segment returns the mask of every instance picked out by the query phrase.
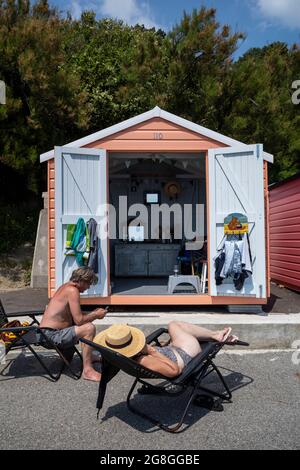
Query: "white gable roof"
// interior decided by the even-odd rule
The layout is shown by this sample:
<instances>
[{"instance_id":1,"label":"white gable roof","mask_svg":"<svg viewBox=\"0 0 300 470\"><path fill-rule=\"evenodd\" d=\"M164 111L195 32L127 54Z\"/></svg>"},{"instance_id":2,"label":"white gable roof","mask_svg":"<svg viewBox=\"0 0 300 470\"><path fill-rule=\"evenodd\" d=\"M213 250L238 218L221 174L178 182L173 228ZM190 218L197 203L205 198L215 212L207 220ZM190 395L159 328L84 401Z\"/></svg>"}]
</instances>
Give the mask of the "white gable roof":
<instances>
[{"instance_id":1,"label":"white gable roof","mask_svg":"<svg viewBox=\"0 0 300 470\"><path fill-rule=\"evenodd\" d=\"M157 106L151 110L97 132L89 135L88 136L66 144L63 146L68 147L82 147L91 143L97 141L141 123L154 118L159 117L173 123L199 134L212 139L218 142L223 143L229 146L239 145L244 146L245 144L234 139L225 136L217 132L208 129L185 119L163 110ZM54 157L54 149L40 155L40 162L44 162ZM273 163L273 155L264 152L264 159L272 163Z\"/></svg>"}]
</instances>

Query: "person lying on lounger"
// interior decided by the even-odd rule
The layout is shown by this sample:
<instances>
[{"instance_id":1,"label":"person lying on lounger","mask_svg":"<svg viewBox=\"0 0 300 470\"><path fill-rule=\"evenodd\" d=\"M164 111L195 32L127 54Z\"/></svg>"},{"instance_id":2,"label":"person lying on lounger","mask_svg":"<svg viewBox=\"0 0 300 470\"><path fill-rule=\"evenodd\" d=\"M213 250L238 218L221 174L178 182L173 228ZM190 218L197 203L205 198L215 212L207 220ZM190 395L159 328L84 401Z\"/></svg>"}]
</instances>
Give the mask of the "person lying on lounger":
<instances>
[{"instance_id":1,"label":"person lying on lounger","mask_svg":"<svg viewBox=\"0 0 300 470\"><path fill-rule=\"evenodd\" d=\"M168 333L170 337L170 341L167 345L160 347L147 345L144 333L137 328L122 324L116 324L97 334L93 341L104 347L111 349L135 360L145 367L170 378L175 377L180 374L185 366L197 355L201 352L200 341L234 342L238 340L237 336L231 335L231 328L227 327L221 330L213 331L200 326L194 325L186 322L172 321L168 325Z\"/></svg>"}]
</instances>

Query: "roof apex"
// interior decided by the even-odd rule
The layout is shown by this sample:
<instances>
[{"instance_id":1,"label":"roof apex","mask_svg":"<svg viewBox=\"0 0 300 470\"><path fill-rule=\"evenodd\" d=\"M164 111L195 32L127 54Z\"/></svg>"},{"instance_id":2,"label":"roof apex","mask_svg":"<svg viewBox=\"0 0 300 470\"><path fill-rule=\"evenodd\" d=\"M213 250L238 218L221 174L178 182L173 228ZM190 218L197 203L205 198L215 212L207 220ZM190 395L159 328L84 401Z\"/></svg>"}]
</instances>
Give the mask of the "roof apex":
<instances>
[{"instance_id":1,"label":"roof apex","mask_svg":"<svg viewBox=\"0 0 300 470\"><path fill-rule=\"evenodd\" d=\"M103 139L109 136L127 129L133 126L154 118L159 117L173 123L197 133L229 146L241 145L246 147L246 144L206 128L162 109L156 106L150 110L104 129L72 142L66 144L62 147L82 147L95 141ZM44 162L54 157L54 149L40 155L40 162ZM273 163L273 155L264 152L264 159L272 163Z\"/></svg>"}]
</instances>

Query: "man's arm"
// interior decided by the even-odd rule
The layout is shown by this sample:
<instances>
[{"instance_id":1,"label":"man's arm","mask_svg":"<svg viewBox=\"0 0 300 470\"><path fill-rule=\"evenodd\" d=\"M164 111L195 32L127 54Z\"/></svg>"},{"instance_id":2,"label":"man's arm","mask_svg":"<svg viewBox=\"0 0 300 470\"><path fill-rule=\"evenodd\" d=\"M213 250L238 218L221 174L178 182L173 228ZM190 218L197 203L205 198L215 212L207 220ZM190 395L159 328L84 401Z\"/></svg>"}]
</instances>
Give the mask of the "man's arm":
<instances>
[{"instance_id":1,"label":"man's arm","mask_svg":"<svg viewBox=\"0 0 300 470\"><path fill-rule=\"evenodd\" d=\"M80 294L76 288L70 287L68 298L69 308L75 325L80 326L84 324L89 323L97 319L101 319L105 317L107 310L105 309L99 308L90 313L84 314L82 313L80 303Z\"/></svg>"}]
</instances>

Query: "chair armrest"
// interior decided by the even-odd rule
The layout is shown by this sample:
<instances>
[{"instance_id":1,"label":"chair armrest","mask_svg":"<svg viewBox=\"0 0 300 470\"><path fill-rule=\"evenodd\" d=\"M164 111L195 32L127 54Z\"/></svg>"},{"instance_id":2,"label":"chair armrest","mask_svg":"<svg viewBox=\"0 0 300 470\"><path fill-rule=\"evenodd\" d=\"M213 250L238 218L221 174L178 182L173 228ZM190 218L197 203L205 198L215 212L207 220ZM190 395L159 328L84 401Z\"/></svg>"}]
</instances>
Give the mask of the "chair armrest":
<instances>
[{"instance_id":1,"label":"chair armrest","mask_svg":"<svg viewBox=\"0 0 300 470\"><path fill-rule=\"evenodd\" d=\"M168 333L168 329L164 328L159 328L159 329L150 334L146 337L146 343L149 344L153 341L155 341L156 344L159 345L158 339L157 338L163 334L166 333Z\"/></svg>"},{"instance_id":2,"label":"chair armrest","mask_svg":"<svg viewBox=\"0 0 300 470\"><path fill-rule=\"evenodd\" d=\"M43 315L44 311L45 310L36 310L32 311L16 312L9 313L6 313L6 315L9 319L9 317L28 316L34 316Z\"/></svg>"},{"instance_id":3,"label":"chair armrest","mask_svg":"<svg viewBox=\"0 0 300 470\"><path fill-rule=\"evenodd\" d=\"M43 315L44 311L42 310L34 310L36 311L19 312L11 313L7 314L6 312L6 316L8 319L11 318L28 316L34 321L31 323L35 323L39 324L39 322L36 318L36 316L38 316Z\"/></svg>"}]
</instances>

